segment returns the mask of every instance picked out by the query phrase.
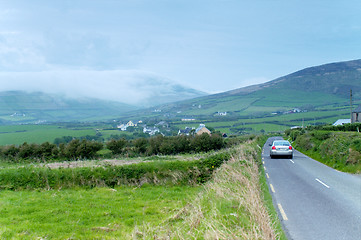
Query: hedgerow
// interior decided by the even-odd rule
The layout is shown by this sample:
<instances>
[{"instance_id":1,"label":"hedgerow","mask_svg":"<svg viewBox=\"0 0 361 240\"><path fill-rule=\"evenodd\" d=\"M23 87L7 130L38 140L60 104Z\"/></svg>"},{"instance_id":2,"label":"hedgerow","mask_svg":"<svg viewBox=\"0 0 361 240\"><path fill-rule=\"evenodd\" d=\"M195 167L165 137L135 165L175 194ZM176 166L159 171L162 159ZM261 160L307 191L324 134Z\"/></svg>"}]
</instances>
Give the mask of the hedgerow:
<instances>
[{"instance_id":1,"label":"hedgerow","mask_svg":"<svg viewBox=\"0 0 361 240\"><path fill-rule=\"evenodd\" d=\"M299 130L290 130L285 132L287 137L292 140L295 147L302 152L338 170L355 173L361 172L361 137L360 133L356 132L333 131L325 130L327 127L321 128L310 128ZM354 129L355 125L351 125L339 129ZM338 129L329 126L332 129Z\"/></svg>"},{"instance_id":2,"label":"hedgerow","mask_svg":"<svg viewBox=\"0 0 361 240\"><path fill-rule=\"evenodd\" d=\"M220 167L222 163L230 159L230 153L219 153L199 160L189 161L159 161L120 166L91 167L73 168L64 168L54 169L29 165L24 167L0 169L0 189L18 190L25 189L56 189L74 187L95 187L102 186L113 187L119 185L134 185L139 186L146 183L151 184L163 185L170 184L175 185L179 184L184 185L205 183L212 175L213 171Z\"/></svg>"},{"instance_id":3,"label":"hedgerow","mask_svg":"<svg viewBox=\"0 0 361 240\"><path fill-rule=\"evenodd\" d=\"M61 160L77 160L92 159L100 157L98 151L104 148L108 149L111 155L106 157L116 157L120 155L125 156L141 156L164 155L171 155L183 153L191 153L206 152L214 150L219 150L227 145L222 136L215 134L209 135L205 133L201 135L191 136L179 136L165 137L160 135L150 138L141 138L129 140L123 138L119 139L112 139L105 144L96 141L84 139L74 139L67 143L61 143L58 145L47 142L40 144L32 144L24 143L18 146L13 145L0 147L0 158L12 162L45 162Z\"/></svg>"}]
</instances>

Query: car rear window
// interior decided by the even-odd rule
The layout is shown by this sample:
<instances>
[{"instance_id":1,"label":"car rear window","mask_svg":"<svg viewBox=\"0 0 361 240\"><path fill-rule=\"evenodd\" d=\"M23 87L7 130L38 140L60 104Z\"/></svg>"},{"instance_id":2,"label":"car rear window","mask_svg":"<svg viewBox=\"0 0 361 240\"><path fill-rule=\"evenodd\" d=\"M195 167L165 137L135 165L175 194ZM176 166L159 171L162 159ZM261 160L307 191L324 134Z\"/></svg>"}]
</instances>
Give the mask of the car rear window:
<instances>
[{"instance_id":1,"label":"car rear window","mask_svg":"<svg viewBox=\"0 0 361 240\"><path fill-rule=\"evenodd\" d=\"M290 146L289 142L274 142L274 145L277 146Z\"/></svg>"}]
</instances>

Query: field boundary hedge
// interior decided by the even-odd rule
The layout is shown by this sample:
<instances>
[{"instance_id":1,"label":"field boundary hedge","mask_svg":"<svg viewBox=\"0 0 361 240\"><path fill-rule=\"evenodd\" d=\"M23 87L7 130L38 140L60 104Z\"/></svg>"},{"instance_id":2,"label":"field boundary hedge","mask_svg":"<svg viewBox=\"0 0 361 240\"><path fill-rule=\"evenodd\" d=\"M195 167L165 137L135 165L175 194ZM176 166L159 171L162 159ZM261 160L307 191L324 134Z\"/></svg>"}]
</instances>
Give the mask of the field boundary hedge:
<instances>
[{"instance_id":1,"label":"field boundary hedge","mask_svg":"<svg viewBox=\"0 0 361 240\"><path fill-rule=\"evenodd\" d=\"M186 185L192 185L201 184L207 181L211 178L213 172L231 157L230 153L216 153L205 158L191 161L158 161L119 166L90 167L53 169L28 165L24 167L12 168L5 168L0 170L0 189L14 190L31 189L55 189L79 187L112 187L120 185L131 185L140 186L144 184L166 185L168 184L175 185L179 184Z\"/></svg>"}]
</instances>

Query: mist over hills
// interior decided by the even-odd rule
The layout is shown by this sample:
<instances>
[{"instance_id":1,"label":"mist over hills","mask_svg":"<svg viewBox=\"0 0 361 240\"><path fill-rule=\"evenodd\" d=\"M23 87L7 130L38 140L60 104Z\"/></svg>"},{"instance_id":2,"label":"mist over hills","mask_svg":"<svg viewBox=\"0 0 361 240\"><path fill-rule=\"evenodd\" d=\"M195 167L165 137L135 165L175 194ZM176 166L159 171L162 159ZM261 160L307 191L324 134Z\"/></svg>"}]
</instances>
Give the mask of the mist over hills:
<instances>
[{"instance_id":1,"label":"mist over hills","mask_svg":"<svg viewBox=\"0 0 361 240\"><path fill-rule=\"evenodd\" d=\"M17 123L39 123L61 121L67 122L70 121L90 121L100 119L107 119L112 116L119 116L125 112L137 109L137 107L130 105L117 102L107 101L102 101L97 99L85 98L73 99L60 95L41 93L43 92L32 92L32 93L21 91L8 91L4 92L0 92L0 123L4 124Z\"/></svg>"},{"instance_id":2,"label":"mist over hills","mask_svg":"<svg viewBox=\"0 0 361 240\"><path fill-rule=\"evenodd\" d=\"M349 102L350 90L353 90L354 102L361 102L361 59L352 61L333 63L307 68L276 79L263 84L259 84L212 95L190 88L155 78L143 78L133 82L133 91L138 91L139 95L146 94L142 98L141 104L134 105L118 102L101 100L87 97L69 98L63 95L40 92L10 91L0 92L0 124L71 121L95 121L105 119L117 119L146 118L151 117L182 118L193 117L199 119L208 119L220 112L227 112L227 118L233 119L267 115L276 112L286 111L293 108L298 108L306 111L318 109L325 111L325 109L332 110L337 107L347 106ZM156 114L153 109L157 109Z\"/></svg>"},{"instance_id":3,"label":"mist over hills","mask_svg":"<svg viewBox=\"0 0 361 240\"><path fill-rule=\"evenodd\" d=\"M57 83L60 89L56 89L56 86L51 88L56 93L37 91L6 91L0 92L0 124L25 123L61 122L78 121L94 121L114 118L118 118L127 112L156 105L184 100L206 95L206 93L161 79L147 75L132 79L123 84L109 82L109 87L106 91L102 89L99 94L94 90L93 97L88 97L80 91L77 97L72 84L64 85ZM120 95L118 99L122 99L127 103L116 101L104 100L104 95L108 94L110 99L115 95ZM95 89L97 82L94 81L84 85L83 91ZM50 90L49 86L44 86L44 91ZM62 93L56 92L65 89ZM99 88L105 88L100 85ZM69 88L68 91L65 87Z\"/></svg>"},{"instance_id":4,"label":"mist over hills","mask_svg":"<svg viewBox=\"0 0 361 240\"><path fill-rule=\"evenodd\" d=\"M169 79L154 73L134 70L112 70L106 71L84 70L51 70L42 72L0 72L0 78L4 81L0 87L0 91L13 91L40 92L55 95L62 95L73 99L86 98L91 98L119 102L140 107L148 107L161 104L193 98L206 95L206 93L174 82Z\"/></svg>"}]
</instances>

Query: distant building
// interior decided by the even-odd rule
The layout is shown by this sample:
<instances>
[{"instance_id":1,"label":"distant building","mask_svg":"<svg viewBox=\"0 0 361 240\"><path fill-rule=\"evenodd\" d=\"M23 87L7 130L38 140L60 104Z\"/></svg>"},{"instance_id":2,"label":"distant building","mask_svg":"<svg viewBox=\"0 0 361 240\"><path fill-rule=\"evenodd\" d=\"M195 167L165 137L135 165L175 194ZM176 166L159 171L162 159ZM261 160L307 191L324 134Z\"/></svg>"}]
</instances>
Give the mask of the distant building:
<instances>
[{"instance_id":1,"label":"distant building","mask_svg":"<svg viewBox=\"0 0 361 240\"><path fill-rule=\"evenodd\" d=\"M134 127L138 125L136 124L135 124L131 121L130 121L126 124L121 124L117 125L117 128L121 130L122 131L126 131L128 127Z\"/></svg>"},{"instance_id":2,"label":"distant building","mask_svg":"<svg viewBox=\"0 0 361 240\"><path fill-rule=\"evenodd\" d=\"M333 126L338 126L346 124L350 124L351 122L351 120L349 119L341 119L337 120L334 124L333 122Z\"/></svg>"},{"instance_id":3,"label":"distant building","mask_svg":"<svg viewBox=\"0 0 361 240\"><path fill-rule=\"evenodd\" d=\"M185 118L181 119L181 121L194 121L197 119L191 118Z\"/></svg>"},{"instance_id":4,"label":"distant building","mask_svg":"<svg viewBox=\"0 0 361 240\"><path fill-rule=\"evenodd\" d=\"M183 129L181 129L178 131L178 135L188 135L186 136L190 135L191 131L195 128L185 127L184 131Z\"/></svg>"},{"instance_id":5,"label":"distant building","mask_svg":"<svg viewBox=\"0 0 361 240\"><path fill-rule=\"evenodd\" d=\"M152 136L155 135L155 134L160 132L161 131L157 128L155 127L146 127L146 125L143 129L143 133L147 133Z\"/></svg>"},{"instance_id":6,"label":"distant building","mask_svg":"<svg viewBox=\"0 0 361 240\"><path fill-rule=\"evenodd\" d=\"M200 135L204 133L206 133L210 135L211 135L211 131L210 130L206 128L204 124L200 124L200 126L196 129L195 133L198 135Z\"/></svg>"},{"instance_id":7,"label":"distant building","mask_svg":"<svg viewBox=\"0 0 361 240\"><path fill-rule=\"evenodd\" d=\"M116 127L122 131L126 131L127 127L127 125L123 124L121 124Z\"/></svg>"},{"instance_id":8,"label":"distant building","mask_svg":"<svg viewBox=\"0 0 361 240\"><path fill-rule=\"evenodd\" d=\"M217 115L220 116L226 116L227 114L227 112L218 112Z\"/></svg>"},{"instance_id":9,"label":"distant building","mask_svg":"<svg viewBox=\"0 0 361 240\"><path fill-rule=\"evenodd\" d=\"M130 121L126 124L128 127L133 127L138 125L136 124L135 124L131 121Z\"/></svg>"},{"instance_id":10,"label":"distant building","mask_svg":"<svg viewBox=\"0 0 361 240\"><path fill-rule=\"evenodd\" d=\"M361 105L360 105L352 112L352 116L351 123L360 123L361 121Z\"/></svg>"}]
</instances>

